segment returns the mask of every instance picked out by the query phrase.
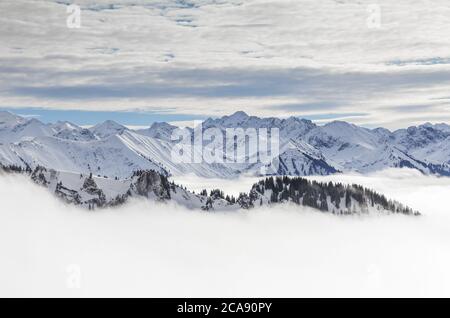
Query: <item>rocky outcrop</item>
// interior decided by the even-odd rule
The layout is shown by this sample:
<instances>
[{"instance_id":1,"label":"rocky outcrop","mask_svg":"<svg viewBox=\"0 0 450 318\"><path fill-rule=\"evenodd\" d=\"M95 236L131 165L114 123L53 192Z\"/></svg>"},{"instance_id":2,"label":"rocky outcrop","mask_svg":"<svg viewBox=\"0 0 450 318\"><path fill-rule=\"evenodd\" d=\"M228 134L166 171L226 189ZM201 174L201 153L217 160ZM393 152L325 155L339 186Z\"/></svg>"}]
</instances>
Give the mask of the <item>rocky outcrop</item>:
<instances>
[{"instance_id":1,"label":"rocky outcrop","mask_svg":"<svg viewBox=\"0 0 450 318\"><path fill-rule=\"evenodd\" d=\"M47 170L46 168L41 166L37 166L34 170L31 175L31 178L35 183L43 186L47 186L49 184L49 180L47 180L46 176Z\"/></svg>"},{"instance_id":2,"label":"rocky outcrop","mask_svg":"<svg viewBox=\"0 0 450 318\"><path fill-rule=\"evenodd\" d=\"M95 197L85 201L85 204L87 204L92 207L96 206L100 207L104 206L107 202L106 201L106 197L103 191L104 190L99 189L96 183L92 177L92 175L85 179L85 180L81 189L81 191L83 191L88 194Z\"/></svg>"},{"instance_id":3,"label":"rocky outcrop","mask_svg":"<svg viewBox=\"0 0 450 318\"><path fill-rule=\"evenodd\" d=\"M207 196L205 205L200 208L204 211L210 211L214 209L213 201L212 197L208 197Z\"/></svg>"},{"instance_id":4,"label":"rocky outcrop","mask_svg":"<svg viewBox=\"0 0 450 318\"><path fill-rule=\"evenodd\" d=\"M56 196L62 199L67 203L78 205L82 204L82 199L79 193L76 191L68 188L63 185L62 182L58 182L56 186L55 192Z\"/></svg>"},{"instance_id":5,"label":"rocky outcrop","mask_svg":"<svg viewBox=\"0 0 450 318\"><path fill-rule=\"evenodd\" d=\"M31 179L35 182L52 190L60 198L69 203L82 206L91 209L122 205L127 202L129 197L142 197L155 201L171 201L190 209L194 209L206 211L231 211L251 209L257 207L288 203L312 208L323 212L341 215L375 213L396 213L408 215L419 215L419 213L396 201L390 200L383 195L358 185L346 185L338 183L323 183L309 180L299 177L268 177L253 185L248 193L241 193L237 199L224 194L220 189L211 190L208 196L206 189L197 194L189 191L185 188L168 181L167 177L153 170L136 171L130 179L125 180L101 179L90 176L84 179L83 175L77 175L59 172L41 167L37 167L31 174ZM102 189L98 186L97 182L106 186Z\"/></svg>"},{"instance_id":6,"label":"rocky outcrop","mask_svg":"<svg viewBox=\"0 0 450 318\"><path fill-rule=\"evenodd\" d=\"M171 185L168 181L167 177L153 170L149 170L147 171L138 171L134 173L133 178L134 182L130 185L130 190L136 194L148 198L152 198L161 201L169 200L171 197L170 193L171 189Z\"/></svg>"}]
</instances>

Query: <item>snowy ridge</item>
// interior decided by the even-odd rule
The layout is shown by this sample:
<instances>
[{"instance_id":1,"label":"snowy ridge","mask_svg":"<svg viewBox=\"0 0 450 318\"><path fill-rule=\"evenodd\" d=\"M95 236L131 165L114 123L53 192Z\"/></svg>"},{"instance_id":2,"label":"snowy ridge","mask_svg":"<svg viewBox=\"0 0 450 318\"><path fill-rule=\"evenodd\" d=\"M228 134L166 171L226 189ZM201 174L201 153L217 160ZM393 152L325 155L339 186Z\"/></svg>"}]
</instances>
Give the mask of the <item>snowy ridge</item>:
<instances>
[{"instance_id":1,"label":"snowy ridge","mask_svg":"<svg viewBox=\"0 0 450 318\"><path fill-rule=\"evenodd\" d=\"M158 123L154 123L147 129L141 129L136 131L137 133L150 137L167 141L170 141L172 133L177 127L164 122L156 122Z\"/></svg>"},{"instance_id":2,"label":"snowy ridge","mask_svg":"<svg viewBox=\"0 0 450 318\"><path fill-rule=\"evenodd\" d=\"M398 202L386 199L388 198L371 190L358 185L348 185L328 183L322 183L298 177L290 178L292 177L286 177L267 178L254 184L248 196L248 202L249 206L260 206L269 204L290 203L311 207L324 212L341 215L379 213L399 213L409 215L421 215L416 211L414 211Z\"/></svg>"},{"instance_id":3,"label":"snowy ridge","mask_svg":"<svg viewBox=\"0 0 450 318\"><path fill-rule=\"evenodd\" d=\"M100 138L101 139L108 138L108 137L116 135L128 130L128 128L110 120L108 120L100 124L96 125L90 129L94 135Z\"/></svg>"},{"instance_id":4,"label":"snowy ridge","mask_svg":"<svg viewBox=\"0 0 450 318\"><path fill-rule=\"evenodd\" d=\"M293 204L310 207L320 211L340 215L377 213L385 214L398 213L408 215L421 215L396 201L389 200L382 195L358 185L347 185L328 183L321 183L298 177L268 177L253 185L248 193L241 193L238 198L226 195L219 189L213 190L208 194L204 189L200 194L196 194L179 185L172 182L164 175L152 170L136 170L130 178L123 180L79 174L58 171L39 166L32 171L28 169L24 170L16 166L0 166L0 175L3 171L29 174L32 181L46 188L66 203L83 207L90 210L123 205L133 197L165 203L172 202L190 209L209 211L236 211L277 204Z\"/></svg>"},{"instance_id":5,"label":"snowy ridge","mask_svg":"<svg viewBox=\"0 0 450 318\"><path fill-rule=\"evenodd\" d=\"M172 149L176 142L171 140L172 133L176 127L166 123L154 123L147 129L133 131L118 123L108 120L89 129L85 129L67 121L61 121L54 124L45 124L36 119L23 118L8 112L0 112L0 163L6 166L13 165L34 169L38 166L50 167L55 170L104 176L123 179L130 177L136 170L154 170L167 175L180 175L191 173L204 177L234 178L242 174L262 175L264 164L247 162L237 163L185 163L175 162L172 158ZM280 135L280 155L272 161L279 167L276 171L265 169L267 175L290 175L295 176L324 175L342 172L352 172L367 173L395 167L406 167L418 170L425 174L450 176L450 126L443 124L426 124L392 132L384 128L368 129L340 121L332 122L323 126L318 126L308 120L291 117L285 119L250 116L243 112L238 112L232 115L214 119L209 118L203 122L203 129L217 128L224 132L227 128L278 128ZM236 142L243 145L246 141L245 137L239 136ZM209 150L209 144L204 142L204 151ZM191 128L188 133L194 134Z\"/></svg>"},{"instance_id":6,"label":"snowy ridge","mask_svg":"<svg viewBox=\"0 0 450 318\"><path fill-rule=\"evenodd\" d=\"M233 211L239 208L236 204L226 201L225 198L196 194L180 186L168 181L166 176L153 170L143 170L137 171L129 178L121 180L117 178L111 179L104 177L95 176L91 174L77 174L69 172L58 171L39 166L32 171L30 170L24 171L17 167L0 167L0 171L28 173L32 181L49 189L48 190L67 203L77 205L90 210L121 205L125 203L130 199L134 197L141 197L151 200L163 202L171 201L190 209L222 211Z\"/></svg>"}]
</instances>

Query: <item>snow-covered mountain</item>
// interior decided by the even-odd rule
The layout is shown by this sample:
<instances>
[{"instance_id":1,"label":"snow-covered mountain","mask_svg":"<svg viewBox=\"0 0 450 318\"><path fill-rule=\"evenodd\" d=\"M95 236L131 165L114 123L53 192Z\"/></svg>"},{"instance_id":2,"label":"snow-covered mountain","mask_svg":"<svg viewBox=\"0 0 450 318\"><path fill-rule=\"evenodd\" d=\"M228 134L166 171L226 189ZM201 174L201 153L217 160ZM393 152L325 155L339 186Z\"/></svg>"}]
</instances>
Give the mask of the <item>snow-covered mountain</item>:
<instances>
[{"instance_id":1,"label":"snow-covered mountain","mask_svg":"<svg viewBox=\"0 0 450 318\"><path fill-rule=\"evenodd\" d=\"M448 141L443 137L444 133L440 131L436 131L426 138L421 134L410 134L406 132L422 128L411 127L406 130L399 130L394 132L381 128L371 130L344 122L336 121L321 127L317 126L302 138L311 145L322 152L323 156L337 169L341 171L354 171L362 173L377 171L392 167L406 167L416 169L426 174L450 175L449 152L445 153L445 145ZM430 160L427 155L417 155L422 151L428 151L425 149L433 149L437 152L436 157L442 160ZM442 123L442 127L448 126Z\"/></svg>"},{"instance_id":2,"label":"snow-covered mountain","mask_svg":"<svg viewBox=\"0 0 450 318\"><path fill-rule=\"evenodd\" d=\"M55 130L49 125L44 124L36 119L27 119L16 116L5 112L0 112L0 141L5 143L14 142L18 141L22 139L46 136L51 136L55 134Z\"/></svg>"},{"instance_id":3,"label":"snow-covered mountain","mask_svg":"<svg viewBox=\"0 0 450 318\"><path fill-rule=\"evenodd\" d=\"M264 128L271 129L276 127L279 131L279 156L272 161L271 168L262 169L268 174L291 175L326 175L338 172L339 171L329 164L321 152L304 141L302 137L312 130L317 127L311 121L294 117L290 117L286 119L272 118L261 118L254 116L248 116L245 112L239 111L230 116L226 116L216 119L207 119L203 124L203 129L217 128L225 133L226 129L232 128L236 129L240 128L245 129L253 128L257 130ZM240 171L250 172L255 174L259 174L261 170L262 164L244 164L239 167ZM238 136L236 142L238 144L246 143L245 137ZM258 138L264 138L263 134Z\"/></svg>"},{"instance_id":4,"label":"snow-covered mountain","mask_svg":"<svg viewBox=\"0 0 450 318\"><path fill-rule=\"evenodd\" d=\"M14 143L6 144L0 146L0 160L5 165L12 165L29 166L33 169L38 166L50 167L59 171L67 171L77 173L93 173L97 175L122 178L129 177L134 171L142 169L152 169L167 174L167 173L160 163L136 151L127 135L114 135L107 138L88 142L63 139L55 137L39 137Z\"/></svg>"},{"instance_id":5,"label":"snow-covered mountain","mask_svg":"<svg viewBox=\"0 0 450 318\"><path fill-rule=\"evenodd\" d=\"M76 141L90 141L94 140L99 139L95 134L88 129L84 128L74 124L67 121L59 121L51 126L55 132L54 136L58 138Z\"/></svg>"},{"instance_id":6,"label":"snow-covered mountain","mask_svg":"<svg viewBox=\"0 0 450 318\"><path fill-rule=\"evenodd\" d=\"M152 170L136 170L131 177L123 180L97 177L92 174L85 175L58 171L39 166L32 171L28 169L24 171L19 167L5 167L0 165L0 175L5 172L18 172L28 174L34 182L46 188L67 203L83 207L90 210L121 205L133 198L142 198L163 203L172 202L190 209L209 211L234 211L278 204L294 204L308 207L321 211L340 215L345 214L367 214L371 213L384 214L400 213L407 215L421 215L417 212L396 201L389 200L382 195L358 185L347 185L328 183L321 183L298 177L268 177L253 185L248 193L241 193L238 198L224 194L220 189L213 190L208 194L205 189L198 194L172 182L164 175Z\"/></svg>"},{"instance_id":7,"label":"snow-covered mountain","mask_svg":"<svg viewBox=\"0 0 450 318\"><path fill-rule=\"evenodd\" d=\"M112 178L126 179L139 170L153 170L165 175L179 175L191 173L204 177L235 178L242 173L260 175L324 175L342 172L355 172L366 173L393 167L406 167L416 169L426 174L450 176L450 126L443 124L426 124L392 132L384 128L370 129L339 121L332 122L321 127L308 120L291 117L285 119L275 118L261 118L241 112L215 119L208 119L203 122L203 132L210 128L216 128L223 132L230 128L279 129L279 155L272 162L276 169L270 169L266 162L248 160L238 163L230 162L228 155L236 145L244 145L248 142L246 134L236 136L235 144L224 144L224 162L209 163L205 162L181 162L173 160L172 151L177 142L170 139L176 127L167 123L154 123L147 129L134 131L112 121L107 121L88 129L83 128L69 122L58 122L54 124L45 124L36 119L27 119L8 112L0 112L0 163L6 166L13 165L32 169L42 166L60 171L85 174L92 173L96 176L105 176ZM212 151L210 142L203 141L203 152ZM245 159L260 158L261 153L252 153ZM193 130L189 128L188 133L193 138Z\"/></svg>"},{"instance_id":8,"label":"snow-covered mountain","mask_svg":"<svg viewBox=\"0 0 450 318\"><path fill-rule=\"evenodd\" d=\"M433 125L428 123L417 127L410 127L406 129L402 129L397 131L392 134L392 138L403 150L408 152L414 157L424 162L434 164L450 164L450 125L440 124Z\"/></svg>"},{"instance_id":9,"label":"snow-covered mountain","mask_svg":"<svg viewBox=\"0 0 450 318\"><path fill-rule=\"evenodd\" d=\"M213 119L209 118L203 122L203 129L214 127L223 129L228 128L253 128L257 129L264 128L278 128L280 132L280 136L283 140L298 139L305 135L308 132L317 127L316 125L309 120L304 119L300 119L296 117L290 117L286 119L281 119L273 117L267 118L261 118L254 116L248 116L245 112L239 111L229 116L225 116L217 119Z\"/></svg>"},{"instance_id":10,"label":"snow-covered mountain","mask_svg":"<svg viewBox=\"0 0 450 318\"><path fill-rule=\"evenodd\" d=\"M77 141L92 141L98 139L89 129L85 129L81 128L79 130L77 129L65 129L60 131L54 135L56 137L62 139Z\"/></svg>"},{"instance_id":11,"label":"snow-covered mountain","mask_svg":"<svg viewBox=\"0 0 450 318\"><path fill-rule=\"evenodd\" d=\"M50 126L57 132L59 132L65 130L73 131L77 131L82 129L81 127L77 125L67 121L58 121Z\"/></svg>"},{"instance_id":12,"label":"snow-covered mountain","mask_svg":"<svg viewBox=\"0 0 450 318\"><path fill-rule=\"evenodd\" d=\"M124 126L119 124L111 120L108 120L100 124L98 124L93 127L89 129L94 135L101 139L108 138L108 137L116 135L128 130L129 129Z\"/></svg>"},{"instance_id":13,"label":"snow-covered mountain","mask_svg":"<svg viewBox=\"0 0 450 318\"><path fill-rule=\"evenodd\" d=\"M149 127L150 128L137 130L137 133L150 137L167 141L170 141L173 131L178 128L177 127L164 122L155 122Z\"/></svg>"},{"instance_id":14,"label":"snow-covered mountain","mask_svg":"<svg viewBox=\"0 0 450 318\"><path fill-rule=\"evenodd\" d=\"M92 174L79 174L68 172L63 172L38 166L30 174L31 179L36 183L43 186L67 203L76 205L90 209L110 207L123 204L132 197L143 197L150 200L164 202L171 201L190 209L222 211L231 211L239 209L240 207L220 197L196 194L180 186L168 181L167 177L164 175L152 170L141 170L135 171L131 177L122 180L96 176Z\"/></svg>"},{"instance_id":15,"label":"snow-covered mountain","mask_svg":"<svg viewBox=\"0 0 450 318\"><path fill-rule=\"evenodd\" d=\"M278 168L275 175L297 175L301 176L308 175L324 175L333 174L339 171L329 164L320 152L301 140L296 142L292 138L287 144L283 146L283 150L277 159L276 163Z\"/></svg>"},{"instance_id":16,"label":"snow-covered mountain","mask_svg":"<svg viewBox=\"0 0 450 318\"><path fill-rule=\"evenodd\" d=\"M5 111L0 111L0 131L2 131L2 133L6 132L11 129L20 124L22 124L28 121L24 118L9 112Z\"/></svg>"},{"instance_id":17,"label":"snow-covered mountain","mask_svg":"<svg viewBox=\"0 0 450 318\"><path fill-rule=\"evenodd\" d=\"M231 128L278 128L280 132L280 139L279 174L294 175L328 174L339 172L355 172L366 173L393 167L406 167L416 169L426 174L450 175L450 125L440 124L435 125L427 124L393 132L383 128L369 129L340 121L335 121L322 126L318 126L308 120L291 117L286 119L272 118L260 118L253 116L249 116L243 112L238 112L232 115L216 119L207 119L203 125L204 129L214 127L222 129ZM301 144L300 148L293 146Z\"/></svg>"}]
</instances>

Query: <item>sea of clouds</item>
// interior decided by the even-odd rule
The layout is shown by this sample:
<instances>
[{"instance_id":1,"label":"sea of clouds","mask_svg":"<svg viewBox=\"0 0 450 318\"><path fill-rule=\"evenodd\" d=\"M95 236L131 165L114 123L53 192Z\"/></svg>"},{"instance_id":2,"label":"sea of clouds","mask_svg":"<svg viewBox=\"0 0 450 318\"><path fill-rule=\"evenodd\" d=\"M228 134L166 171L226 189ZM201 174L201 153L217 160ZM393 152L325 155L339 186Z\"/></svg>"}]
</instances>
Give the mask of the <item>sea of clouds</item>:
<instances>
[{"instance_id":1,"label":"sea of clouds","mask_svg":"<svg viewBox=\"0 0 450 318\"><path fill-rule=\"evenodd\" d=\"M116 209L91 212L64 205L45 189L32 184L27 178L15 175L0 175L0 255L0 296L132 296L217 297L384 296L450 296L450 213L449 208L450 178L427 177L410 170L390 170L368 176L352 175L321 177L315 179L360 183L375 189L420 211L423 215L419 217L398 216L364 216L338 217L295 206L281 206L238 213L210 213L186 210L173 204L160 204L139 200ZM253 180L243 179L220 183L228 193L247 191ZM219 184L199 179L203 187L214 188ZM191 177L189 186L196 188L195 180Z\"/></svg>"}]
</instances>

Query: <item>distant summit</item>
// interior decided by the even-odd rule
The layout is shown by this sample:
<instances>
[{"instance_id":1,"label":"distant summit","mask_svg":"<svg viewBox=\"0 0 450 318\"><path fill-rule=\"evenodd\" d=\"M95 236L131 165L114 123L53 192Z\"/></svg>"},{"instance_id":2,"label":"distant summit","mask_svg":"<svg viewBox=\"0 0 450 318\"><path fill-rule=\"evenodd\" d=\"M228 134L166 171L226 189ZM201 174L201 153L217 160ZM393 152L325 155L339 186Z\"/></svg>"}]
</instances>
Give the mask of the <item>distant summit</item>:
<instances>
[{"instance_id":1,"label":"distant summit","mask_svg":"<svg viewBox=\"0 0 450 318\"><path fill-rule=\"evenodd\" d=\"M322 126L315 125L312 121L296 117L280 118L273 117L263 118L249 115L241 110L228 116L213 119L209 118L203 122L203 129L216 128L223 131L229 128L250 128L271 130L275 128L279 130L279 154L273 161L278 167L276 171L270 171L260 162L247 162L237 163L176 162L172 156L172 150L176 143L171 137L177 127L165 122L154 123L147 129L133 130L113 121L109 120L87 129L78 126L67 121L62 121L52 124L45 124L35 118L29 119L7 112L0 112L0 163L6 166L12 165L32 169L38 166L50 167L56 170L121 178L129 177L136 170L153 170L166 175L194 174L202 177L217 178L235 178L242 174L261 175L261 171L266 175L288 175L293 176L324 175L349 172L368 173L390 168L408 168L417 170L424 174L450 176L450 126L446 124L425 124L392 131L384 128L369 129L342 121L334 121ZM246 138L235 140L236 145L245 146ZM206 150L209 142L205 140L203 146ZM192 136L193 132L191 128L188 132Z\"/></svg>"},{"instance_id":2,"label":"distant summit","mask_svg":"<svg viewBox=\"0 0 450 318\"><path fill-rule=\"evenodd\" d=\"M96 125L90 129L94 134L100 138L106 138L115 135L119 134L129 129L124 126L119 124L114 121L110 120L108 120L100 124Z\"/></svg>"}]
</instances>

